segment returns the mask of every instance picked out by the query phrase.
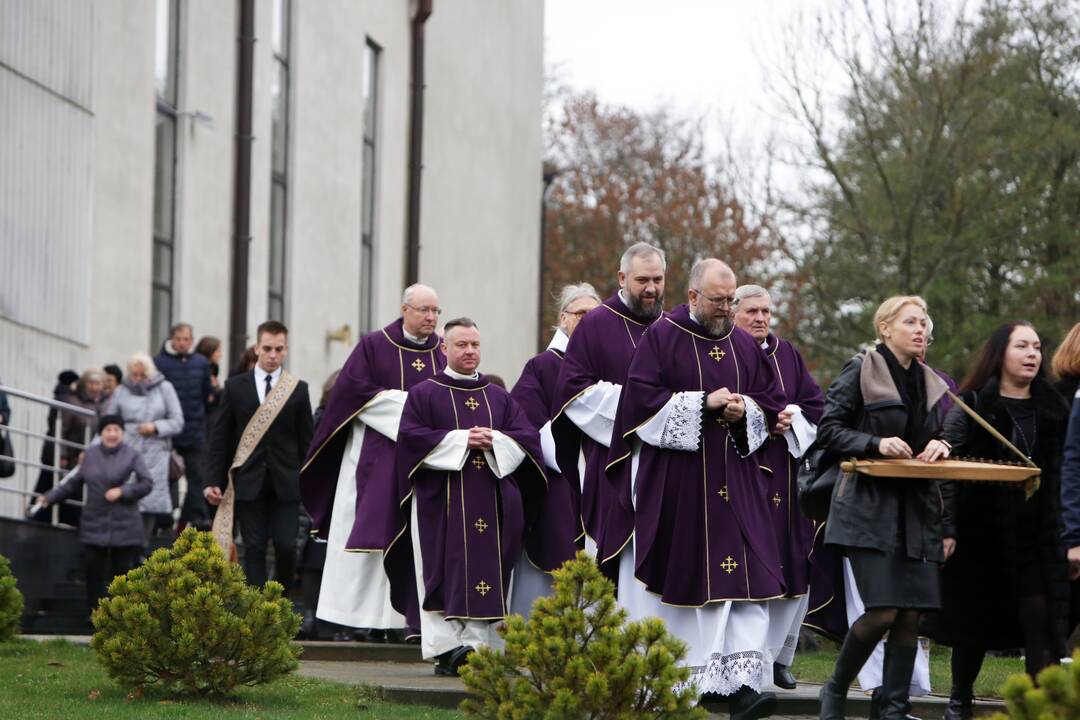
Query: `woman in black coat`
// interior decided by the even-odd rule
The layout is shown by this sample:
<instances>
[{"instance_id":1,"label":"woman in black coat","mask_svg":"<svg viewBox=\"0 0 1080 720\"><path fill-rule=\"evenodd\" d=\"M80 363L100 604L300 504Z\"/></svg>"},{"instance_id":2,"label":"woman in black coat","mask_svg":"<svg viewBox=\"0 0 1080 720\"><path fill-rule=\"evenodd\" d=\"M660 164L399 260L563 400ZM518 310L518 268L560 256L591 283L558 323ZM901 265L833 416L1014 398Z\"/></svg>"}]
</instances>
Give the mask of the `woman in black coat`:
<instances>
[{"instance_id":1,"label":"woman in black coat","mask_svg":"<svg viewBox=\"0 0 1080 720\"><path fill-rule=\"evenodd\" d=\"M1069 599L1065 548L1061 539L1060 486L1061 451L1068 417L1067 404L1043 376L1041 345L1035 329L1027 322L1010 322L998 327L984 347L972 372L961 385L961 398L1041 468L1041 486L1027 501L1021 486L956 483L957 551L943 569L943 608L932 629L934 640L953 647L952 664L953 685L946 720L959 720L972 717L972 689L987 650L1025 647L1026 671L1033 676L1063 655ZM1016 455L955 406L947 415L945 436L957 455L1016 462Z\"/></svg>"},{"instance_id":2,"label":"woman in black coat","mask_svg":"<svg viewBox=\"0 0 1080 720\"><path fill-rule=\"evenodd\" d=\"M844 719L844 703L849 685L887 631L882 687L875 709L881 719L902 720L907 714L909 686L917 650L920 613L940 606L939 568L954 545L939 482L925 480L897 480L853 474L841 476L834 488L824 539L827 545L839 546L848 558L866 611L849 627L832 675L820 692L822 720ZM926 304L919 296L900 296L885 300L874 315L878 346L852 359L829 389L816 441L835 458L914 458L930 463L949 456L949 446L940 439L944 414L940 403L948 386L931 368L920 362L929 334Z\"/></svg>"}]
</instances>

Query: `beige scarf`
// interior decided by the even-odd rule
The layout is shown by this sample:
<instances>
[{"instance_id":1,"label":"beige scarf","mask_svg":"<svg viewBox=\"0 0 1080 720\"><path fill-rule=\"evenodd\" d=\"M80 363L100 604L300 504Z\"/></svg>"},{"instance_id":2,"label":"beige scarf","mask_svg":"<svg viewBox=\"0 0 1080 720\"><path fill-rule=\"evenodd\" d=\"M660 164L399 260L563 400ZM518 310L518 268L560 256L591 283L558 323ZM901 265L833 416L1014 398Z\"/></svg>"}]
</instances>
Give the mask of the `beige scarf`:
<instances>
[{"instance_id":1,"label":"beige scarf","mask_svg":"<svg viewBox=\"0 0 1080 720\"><path fill-rule=\"evenodd\" d=\"M234 474L246 462L299 384L299 379L283 370L278 380L244 429L228 472L228 486L218 507L213 523L212 530L215 540L230 561L236 562L237 556L233 532L235 504Z\"/></svg>"}]
</instances>

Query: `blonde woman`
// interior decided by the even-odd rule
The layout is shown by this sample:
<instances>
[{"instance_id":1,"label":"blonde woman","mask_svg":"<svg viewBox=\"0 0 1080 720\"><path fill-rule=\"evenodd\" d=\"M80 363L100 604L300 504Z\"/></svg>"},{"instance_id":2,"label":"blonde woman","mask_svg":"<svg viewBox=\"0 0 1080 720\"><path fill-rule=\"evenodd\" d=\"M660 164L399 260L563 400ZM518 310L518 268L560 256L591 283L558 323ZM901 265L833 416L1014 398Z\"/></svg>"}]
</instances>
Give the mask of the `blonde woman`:
<instances>
[{"instance_id":1,"label":"blonde woman","mask_svg":"<svg viewBox=\"0 0 1080 720\"><path fill-rule=\"evenodd\" d=\"M148 543L159 515L171 515L173 506L169 490L169 462L172 437L180 433L185 424L179 400L174 388L157 369L152 359L146 353L136 353L128 360L123 380L111 397L107 413L123 416L126 440L142 457L153 483L153 489L139 503Z\"/></svg>"},{"instance_id":2,"label":"blonde woman","mask_svg":"<svg viewBox=\"0 0 1080 720\"><path fill-rule=\"evenodd\" d=\"M950 518L945 516L942 489L935 481L878 479L856 474L840 478L834 489L824 540L847 556L865 609L846 634L833 674L821 690L821 719L842 720L847 689L880 640L887 634L879 718L890 720L903 720L907 714L909 686L918 646L918 624L922 611L940 608L939 568L956 545ZM951 448L942 440L944 412L941 401L948 386L932 369L918 361L925 351L930 330L926 302L918 296L895 296L882 303L873 316L878 345L852 358L828 390L825 409L818 430L818 443L837 458L915 458L929 463L948 457Z\"/></svg>"}]
</instances>

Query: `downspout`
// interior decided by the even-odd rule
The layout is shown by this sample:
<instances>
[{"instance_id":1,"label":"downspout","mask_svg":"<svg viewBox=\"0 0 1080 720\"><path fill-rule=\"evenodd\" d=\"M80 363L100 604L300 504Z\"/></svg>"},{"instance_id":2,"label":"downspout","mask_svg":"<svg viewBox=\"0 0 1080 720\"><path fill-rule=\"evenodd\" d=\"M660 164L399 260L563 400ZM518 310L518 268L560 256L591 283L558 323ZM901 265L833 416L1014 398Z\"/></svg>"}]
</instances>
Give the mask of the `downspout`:
<instances>
[{"instance_id":1,"label":"downspout","mask_svg":"<svg viewBox=\"0 0 1080 720\"><path fill-rule=\"evenodd\" d=\"M538 267L540 267L538 313L538 352L542 352L547 345L546 330L544 323L544 312L548 298L545 292L545 280L548 273L547 260L547 193L557 177L562 171L549 162L544 162L542 168L542 180L543 184L541 198L539 260Z\"/></svg>"},{"instance_id":2,"label":"downspout","mask_svg":"<svg viewBox=\"0 0 1080 720\"><path fill-rule=\"evenodd\" d=\"M420 227L420 211L423 123L424 55L424 25L432 12L433 0L419 0L416 13L412 22L411 61L410 137L408 175L408 204L406 250L405 286L419 282Z\"/></svg>"},{"instance_id":3,"label":"downspout","mask_svg":"<svg viewBox=\"0 0 1080 720\"><path fill-rule=\"evenodd\" d=\"M255 32L255 13L254 0L238 0L239 26L237 41L237 115L235 141L233 206L232 266L229 335L229 348L234 364L239 361L247 346L248 336L246 330L248 306L249 249L251 241L250 219L253 104L253 75Z\"/></svg>"}]
</instances>

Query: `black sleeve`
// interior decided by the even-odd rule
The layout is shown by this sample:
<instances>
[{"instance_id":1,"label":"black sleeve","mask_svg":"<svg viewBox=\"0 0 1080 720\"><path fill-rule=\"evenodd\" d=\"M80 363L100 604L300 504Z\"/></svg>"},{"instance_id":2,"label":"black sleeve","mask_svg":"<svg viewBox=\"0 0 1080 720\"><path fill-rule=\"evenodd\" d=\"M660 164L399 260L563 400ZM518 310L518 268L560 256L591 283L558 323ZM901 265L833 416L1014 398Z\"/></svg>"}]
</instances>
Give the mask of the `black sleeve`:
<instances>
[{"instance_id":1,"label":"black sleeve","mask_svg":"<svg viewBox=\"0 0 1080 720\"><path fill-rule=\"evenodd\" d=\"M971 454L970 447L973 421L970 417L958 404L954 404L947 413L944 422L943 435L946 442L951 446L950 457L955 458ZM966 397L961 399L970 405L969 399Z\"/></svg>"},{"instance_id":2,"label":"black sleeve","mask_svg":"<svg viewBox=\"0 0 1080 720\"><path fill-rule=\"evenodd\" d=\"M825 408L818 429L817 442L823 447L842 456L864 458L877 456L877 448L881 439L858 429L858 424L862 409L862 400L859 382L861 369L861 359L850 361L829 388L825 401Z\"/></svg>"},{"instance_id":3,"label":"black sleeve","mask_svg":"<svg viewBox=\"0 0 1080 720\"><path fill-rule=\"evenodd\" d=\"M236 422L230 396L235 384L231 384L227 381L222 391L220 408L213 416L213 422L210 434L210 446L208 462L208 484L217 485L224 493L228 484L228 471L236 446L235 432Z\"/></svg>"},{"instance_id":4,"label":"black sleeve","mask_svg":"<svg viewBox=\"0 0 1080 720\"><path fill-rule=\"evenodd\" d=\"M298 414L297 423L297 446L300 454L299 461L299 466L303 465L305 459L308 455L309 447L312 441L314 425L309 393L307 384L302 382L297 389L300 399L297 410Z\"/></svg>"}]
</instances>

